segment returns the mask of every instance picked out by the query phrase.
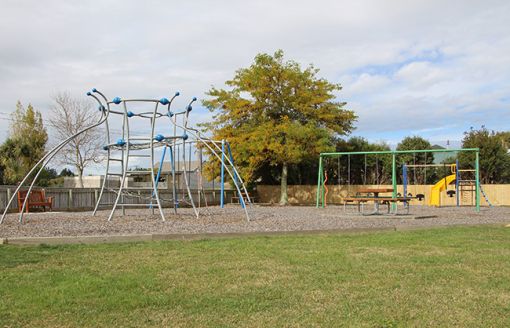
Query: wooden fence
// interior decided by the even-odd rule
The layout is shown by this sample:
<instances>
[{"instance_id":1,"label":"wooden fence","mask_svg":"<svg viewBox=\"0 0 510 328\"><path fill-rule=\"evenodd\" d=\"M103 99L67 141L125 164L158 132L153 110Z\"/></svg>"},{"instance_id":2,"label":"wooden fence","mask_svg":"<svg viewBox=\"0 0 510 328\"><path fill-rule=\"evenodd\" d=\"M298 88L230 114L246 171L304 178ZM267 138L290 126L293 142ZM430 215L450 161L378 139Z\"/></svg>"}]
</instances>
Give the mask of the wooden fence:
<instances>
[{"instance_id":1,"label":"wooden fence","mask_svg":"<svg viewBox=\"0 0 510 328\"><path fill-rule=\"evenodd\" d=\"M288 199L290 204L299 205L316 205L316 195L317 185L288 185ZM366 185L353 185L349 186L345 185L328 185L327 204L341 204L343 198L351 195L355 195L359 188L375 187L382 188L392 188L392 185L380 185L376 186ZM510 184L492 184L490 185L482 185L482 188L492 205L497 206L510 206ZM278 203L280 198L280 186L274 185L257 185L258 200L262 203ZM425 200L421 202L415 201L418 204L428 205L432 185L410 185L407 189L408 193L425 195ZM461 205L474 205L474 192L463 192L461 195ZM456 197L450 197L443 191L440 198L442 206L455 206ZM481 196L481 206L488 205L482 194ZM397 188L397 192L403 193L403 188L401 184ZM455 185L450 185L448 190L455 189Z\"/></svg>"},{"instance_id":2,"label":"wooden fence","mask_svg":"<svg viewBox=\"0 0 510 328\"><path fill-rule=\"evenodd\" d=\"M78 189L60 188L44 188L46 192L46 197L54 197L53 209L59 211L71 211L92 210L94 207L99 196L100 188L82 188ZM151 190L129 190L130 196L124 196L124 203L137 204L148 204L151 194ZM9 199L12 195L16 188L15 186L0 186L0 209L3 211ZM105 191L101 201L101 209L106 209L111 208L115 200L116 194L112 191ZM220 190L205 190L204 192L208 205L217 205L220 201ZM172 195L172 191L162 190L158 193L164 207L169 207L173 206ZM225 190L225 203L230 203L235 192L234 190ZM198 204L198 190L192 190L192 196L195 204ZM8 210L16 211L18 207L17 199L15 199ZM183 199L184 190L178 190L179 199ZM204 197L201 197L200 203L204 206ZM182 202L180 206L186 207L190 205Z\"/></svg>"}]
</instances>

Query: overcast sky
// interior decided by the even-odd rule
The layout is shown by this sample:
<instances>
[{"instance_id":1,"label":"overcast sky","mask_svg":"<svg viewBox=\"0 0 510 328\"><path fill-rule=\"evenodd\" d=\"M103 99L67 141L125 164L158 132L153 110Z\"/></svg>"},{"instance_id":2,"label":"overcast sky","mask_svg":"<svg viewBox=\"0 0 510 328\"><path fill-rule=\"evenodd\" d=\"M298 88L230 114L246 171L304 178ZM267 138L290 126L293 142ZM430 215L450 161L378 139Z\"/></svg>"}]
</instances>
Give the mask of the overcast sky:
<instances>
[{"instance_id":1,"label":"overcast sky","mask_svg":"<svg viewBox=\"0 0 510 328\"><path fill-rule=\"evenodd\" d=\"M403 136L419 134L433 141L460 140L464 130L484 124L490 129L507 130L510 117L510 1L263 1L47 1L0 0L0 142L7 137L8 118L18 99L25 104L31 103L47 117L51 102L50 95L67 90L77 97L85 97L86 92L95 86L112 98L116 96L127 98L143 97L158 98L171 95L178 90L182 95L176 105L181 106L193 96L202 98L211 85L222 87L224 81L232 77L236 69L250 65L257 53L284 50L288 59L296 60L304 66L312 63L321 70L320 75L345 87L337 96L360 116L354 134L376 141L398 142ZM193 112L196 121L207 120L209 113L197 105Z\"/></svg>"}]
</instances>

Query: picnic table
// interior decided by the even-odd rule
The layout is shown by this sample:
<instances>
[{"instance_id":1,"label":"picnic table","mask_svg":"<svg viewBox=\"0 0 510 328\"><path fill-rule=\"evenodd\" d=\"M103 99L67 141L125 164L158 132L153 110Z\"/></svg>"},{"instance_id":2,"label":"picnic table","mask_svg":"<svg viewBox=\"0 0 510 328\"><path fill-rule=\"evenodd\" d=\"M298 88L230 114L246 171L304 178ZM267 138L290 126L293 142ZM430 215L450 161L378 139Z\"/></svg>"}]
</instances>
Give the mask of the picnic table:
<instances>
[{"instance_id":1,"label":"picnic table","mask_svg":"<svg viewBox=\"0 0 510 328\"><path fill-rule=\"evenodd\" d=\"M402 202L407 210L409 210L409 197L393 197L394 188L361 188L357 190L356 196L344 197L344 212L347 203L353 202L357 203L358 207L358 212L360 212L364 215L377 215L382 214L380 211L380 204L387 204L387 213L389 214L391 211L391 204ZM374 208L373 212L367 214L363 213L363 205L368 202L374 202ZM391 195L380 195L382 194L386 194L391 192ZM396 208L393 214L397 214L397 210Z\"/></svg>"}]
</instances>

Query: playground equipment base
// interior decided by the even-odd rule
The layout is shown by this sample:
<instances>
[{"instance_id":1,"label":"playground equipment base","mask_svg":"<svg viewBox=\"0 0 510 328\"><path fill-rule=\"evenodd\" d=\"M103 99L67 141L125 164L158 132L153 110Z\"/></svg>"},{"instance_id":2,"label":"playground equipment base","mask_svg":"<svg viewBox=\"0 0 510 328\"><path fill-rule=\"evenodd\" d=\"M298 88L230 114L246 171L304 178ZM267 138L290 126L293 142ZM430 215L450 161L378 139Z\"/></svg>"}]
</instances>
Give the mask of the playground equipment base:
<instances>
[{"instance_id":1,"label":"playground equipment base","mask_svg":"<svg viewBox=\"0 0 510 328\"><path fill-rule=\"evenodd\" d=\"M175 216L172 209L164 209L168 219L164 223L156 213L153 217L147 209L128 210L126 216L116 216L112 222L107 221L109 211L100 211L96 217L89 212L31 213L26 216L26 222L20 226L15 213L8 215L4 224L0 226L0 239L6 239L33 237L69 237L78 239L87 236L95 236L99 238L106 236L116 236L121 239L125 236L167 235L233 234L256 233L287 233L294 232L351 230L362 229L407 229L425 227L460 225L498 224L502 226L510 223L510 207L483 208L479 213L470 208L458 208L454 207L438 208L423 206L411 206L410 215L386 216L365 216L350 214L344 214L342 206L329 206L323 209L310 206L254 206L250 213L252 221L246 222L243 210L237 206L228 206L227 208L209 207L197 220L192 209L184 209Z\"/></svg>"}]
</instances>

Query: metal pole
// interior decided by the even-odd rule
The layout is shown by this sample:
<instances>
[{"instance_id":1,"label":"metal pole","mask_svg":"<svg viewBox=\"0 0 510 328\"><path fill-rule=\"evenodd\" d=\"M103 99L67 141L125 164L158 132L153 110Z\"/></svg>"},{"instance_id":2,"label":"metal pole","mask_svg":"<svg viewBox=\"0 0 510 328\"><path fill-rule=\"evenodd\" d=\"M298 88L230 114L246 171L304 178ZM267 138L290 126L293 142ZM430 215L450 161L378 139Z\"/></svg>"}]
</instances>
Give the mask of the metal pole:
<instances>
[{"instance_id":1,"label":"metal pole","mask_svg":"<svg viewBox=\"0 0 510 328\"><path fill-rule=\"evenodd\" d=\"M230 145L227 140L226 144L228 153L230 153L229 154L230 161L233 165L234 163L233 155L231 150ZM242 200L241 194L239 194L239 198L242 206L244 209L245 205L243 199ZM236 185L238 182L238 180L236 172L234 172L234 181Z\"/></svg>"},{"instance_id":2,"label":"metal pole","mask_svg":"<svg viewBox=\"0 0 510 328\"><path fill-rule=\"evenodd\" d=\"M321 153L322 156L338 156L347 155L382 154L401 154L424 153L445 153L462 152L479 151L479 148L462 148L460 149L432 149L410 150L398 150L376 151L368 151L346 152L333 152Z\"/></svg>"},{"instance_id":3,"label":"metal pole","mask_svg":"<svg viewBox=\"0 0 510 328\"><path fill-rule=\"evenodd\" d=\"M475 195L476 199L476 211L480 211L480 188L479 169L479 151L476 151L475 154L476 158L475 163L475 175L476 193Z\"/></svg>"},{"instance_id":4,"label":"metal pole","mask_svg":"<svg viewBox=\"0 0 510 328\"><path fill-rule=\"evenodd\" d=\"M242 179L237 170L233 165L227 157L226 159L232 167L232 171L228 167L225 167L226 172L228 173L233 182L234 177L232 172L236 173L239 180L240 185L235 186L239 193L240 193L241 188L244 190L247 202L244 203L251 205L251 200L245 185ZM208 148L217 159L221 161L221 158L217 152L213 148L209 143L210 142L219 152L221 149L221 147L217 145L215 141L209 140L205 140L201 138L198 132L196 133L192 132L195 130L187 128L187 132L194 136ZM248 222L250 220L249 215L247 209L247 205L244 210ZM240 195L244 198L243 194Z\"/></svg>"},{"instance_id":5,"label":"metal pole","mask_svg":"<svg viewBox=\"0 0 510 328\"><path fill-rule=\"evenodd\" d=\"M407 197L407 193L408 177L407 167L406 164L403 164L402 168L403 180L402 178L403 188L403 197L405 198Z\"/></svg>"},{"instance_id":6,"label":"metal pole","mask_svg":"<svg viewBox=\"0 0 510 328\"><path fill-rule=\"evenodd\" d=\"M396 163L396 153L393 153L392 156L392 181L393 191L392 198L396 198L397 196L397 182ZM392 209L395 213L396 209L396 205L397 206L396 202L393 202L392 205Z\"/></svg>"},{"instance_id":7,"label":"metal pole","mask_svg":"<svg viewBox=\"0 0 510 328\"><path fill-rule=\"evenodd\" d=\"M316 207L318 208L319 206L320 196L322 192L321 187L321 181L322 163L323 159L321 155L319 158L318 176L317 183L316 202Z\"/></svg>"},{"instance_id":8,"label":"metal pole","mask_svg":"<svg viewBox=\"0 0 510 328\"><path fill-rule=\"evenodd\" d=\"M460 175L459 168L459 161L457 158L456 163L455 169L456 179L455 187L456 189L456 206L459 207L460 207L460 203L459 186Z\"/></svg>"},{"instance_id":9,"label":"metal pole","mask_svg":"<svg viewBox=\"0 0 510 328\"><path fill-rule=\"evenodd\" d=\"M224 162L225 156L225 140L223 139L221 143L221 148L222 152L221 159L221 169L220 178L221 182L220 189L220 204L221 208L224 208L224 172L225 160Z\"/></svg>"},{"instance_id":10,"label":"metal pole","mask_svg":"<svg viewBox=\"0 0 510 328\"><path fill-rule=\"evenodd\" d=\"M175 146L175 138L174 141L174 146L171 146L170 149L169 153L171 165L172 175L172 192L174 207L174 213L177 214L177 204L178 206L177 197L176 183L175 164L174 148Z\"/></svg>"}]
</instances>

